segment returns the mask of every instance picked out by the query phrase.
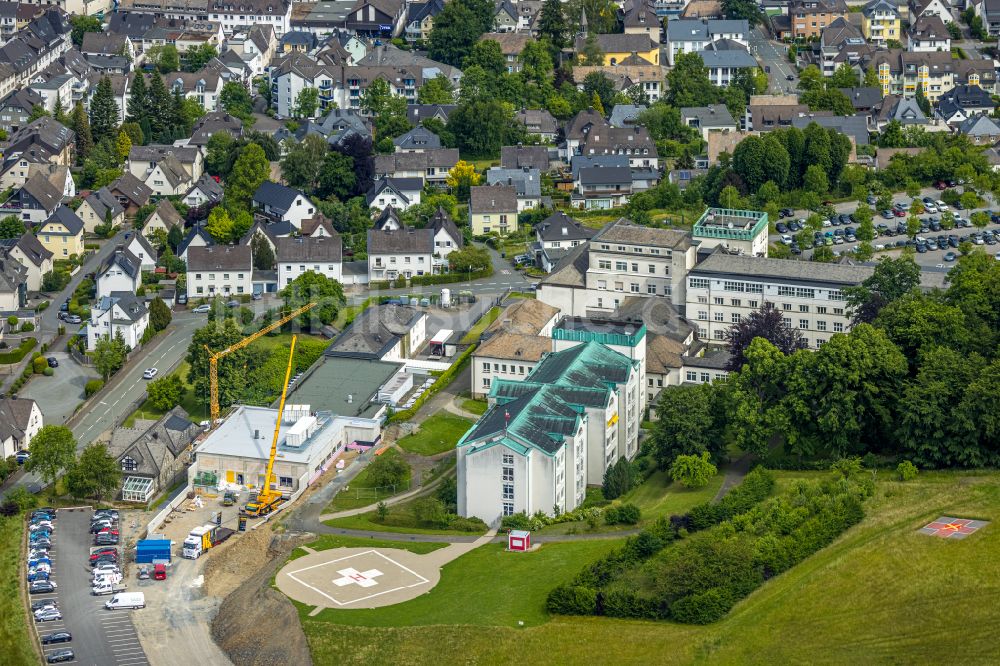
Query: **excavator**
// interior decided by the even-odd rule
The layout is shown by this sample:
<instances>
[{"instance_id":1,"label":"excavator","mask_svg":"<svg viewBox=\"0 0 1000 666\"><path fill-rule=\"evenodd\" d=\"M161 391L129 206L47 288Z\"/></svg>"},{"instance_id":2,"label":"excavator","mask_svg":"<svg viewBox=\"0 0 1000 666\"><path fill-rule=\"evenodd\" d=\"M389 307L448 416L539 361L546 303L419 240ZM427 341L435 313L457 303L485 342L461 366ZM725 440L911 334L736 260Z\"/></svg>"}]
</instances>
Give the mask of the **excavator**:
<instances>
[{"instance_id":1,"label":"excavator","mask_svg":"<svg viewBox=\"0 0 1000 666\"><path fill-rule=\"evenodd\" d=\"M273 468L276 456L280 429L292 367L297 336L293 336L291 342L287 368L278 408L275 429L263 484L256 497L243 506L242 513L247 517L262 517L269 514L281 506L285 500L281 492L272 489L271 485Z\"/></svg>"}]
</instances>

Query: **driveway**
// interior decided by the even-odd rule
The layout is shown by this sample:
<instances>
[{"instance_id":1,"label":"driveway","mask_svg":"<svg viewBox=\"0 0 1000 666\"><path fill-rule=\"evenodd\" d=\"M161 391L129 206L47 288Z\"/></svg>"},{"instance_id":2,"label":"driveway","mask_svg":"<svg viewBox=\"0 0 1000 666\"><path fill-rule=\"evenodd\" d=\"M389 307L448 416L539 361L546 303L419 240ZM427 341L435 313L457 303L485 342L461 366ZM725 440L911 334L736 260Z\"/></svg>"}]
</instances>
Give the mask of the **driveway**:
<instances>
[{"instance_id":1,"label":"driveway","mask_svg":"<svg viewBox=\"0 0 1000 666\"><path fill-rule=\"evenodd\" d=\"M59 363L52 377L37 376L32 379L19 394L22 397L35 399L42 413L45 424L60 425L65 423L85 396L85 386L88 381L99 378L99 374L91 367L82 365L76 361L67 352L51 352L44 355L54 357Z\"/></svg>"}]
</instances>

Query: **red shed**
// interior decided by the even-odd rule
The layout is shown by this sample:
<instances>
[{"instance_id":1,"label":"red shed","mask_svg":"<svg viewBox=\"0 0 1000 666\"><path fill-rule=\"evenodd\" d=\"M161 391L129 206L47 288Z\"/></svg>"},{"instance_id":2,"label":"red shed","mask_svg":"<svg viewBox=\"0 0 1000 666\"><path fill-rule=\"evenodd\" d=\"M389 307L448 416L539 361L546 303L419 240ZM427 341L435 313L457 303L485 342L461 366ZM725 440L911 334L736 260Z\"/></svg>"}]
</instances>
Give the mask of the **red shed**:
<instances>
[{"instance_id":1,"label":"red shed","mask_svg":"<svg viewBox=\"0 0 1000 666\"><path fill-rule=\"evenodd\" d=\"M521 530L511 530L508 535L508 550L524 552L530 550L530 532Z\"/></svg>"}]
</instances>

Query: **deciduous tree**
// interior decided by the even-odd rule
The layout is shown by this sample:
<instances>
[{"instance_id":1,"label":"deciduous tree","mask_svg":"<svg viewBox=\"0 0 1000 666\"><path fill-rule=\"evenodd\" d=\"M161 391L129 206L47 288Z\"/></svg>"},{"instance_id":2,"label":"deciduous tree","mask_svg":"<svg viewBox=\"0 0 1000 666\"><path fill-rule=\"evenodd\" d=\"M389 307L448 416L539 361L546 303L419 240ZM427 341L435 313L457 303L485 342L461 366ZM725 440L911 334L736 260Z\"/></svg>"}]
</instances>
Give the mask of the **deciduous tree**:
<instances>
[{"instance_id":1,"label":"deciduous tree","mask_svg":"<svg viewBox=\"0 0 1000 666\"><path fill-rule=\"evenodd\" d=\"M75 460L76 446L76 441L71 430L67 427L55 425L45 425L33 437L30 444L31 455L25 465L25 469L30 472L37 473L48 483L53 483L60 473L70 468Z\"/></svg>"},{"instance_id":2,"label":"deciduous tree","mask_svg":"<svg viewBox=\"0 0 1000 666\"><path fill-rule=\"evenodd\" d=\"M66 478L68 490L72 496L80 498L94 497L99 501L117 491L121 482L121 469L116 459L110 455L105 444L95 442L86 447L81 453L79 458L68 470Z\"/></svg>"},{"instance_id":3,"label":"deciduous tree","mask_svg":"<svg viewBox=\"0 0 1000 666\"><path fill-rule=\"evenodd\" d=\"M704 452L700 455L681 455L676 458L671 466L670 471L671 478L689 488L694 488L706 486L710 479L717 473L717 469L712 462L708 452Z\"/></svg>"},{"instance_id":4,"label":"deciduous tree","mask_svg":"<svg viewBox=\"0 0 1000 666\"><path fill-rule=\"evenodd\" d=\"M755 338L764 338L773 344L778 350L787 355L806 347L806 342L802 337L800 331L785 322L783 313L775 307L773 303L766 301L760 308L751 312L738 323L732 325L726 332L725 339L729 346L731 356L727 365L728 370L739 370L746 362L746 351Z\"/></svg>"}]
</instances>

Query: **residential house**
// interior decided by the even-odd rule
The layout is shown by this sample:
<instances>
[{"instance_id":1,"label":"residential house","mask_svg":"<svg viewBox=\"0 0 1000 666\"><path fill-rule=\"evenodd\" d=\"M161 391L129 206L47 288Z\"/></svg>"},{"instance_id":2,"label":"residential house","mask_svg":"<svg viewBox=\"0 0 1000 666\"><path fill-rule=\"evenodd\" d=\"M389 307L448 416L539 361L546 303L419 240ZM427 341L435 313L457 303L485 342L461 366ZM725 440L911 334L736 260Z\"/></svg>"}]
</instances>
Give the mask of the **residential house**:
<instances>
[{"instance_id":1,"label":"residential house","mask_svg":"<svg viewBox=\"0 0 1000 666\"><path fill-rule=\"evenodd\" d=\"M283 289L293 280L307 271L315 272L333 280L342 281L342 241L339 233L331 237L324 236L302 237L283 237L275 239L275 258L278 274L278 288Z\"/></svg>"},{"instance_id":2,"label":"residential house","mask_svg":"<svg viewBox=\"0 0 1000 666\"><path fill-rule=\"evenodd\" d=\"M125 209L107 187L103 187L98 190L90 193L84 200L75 213L84 221L86 233L94 233L96 228L100 225L111 223L112 227L123 225L125 218Z\"/></svg>"},{"instance_id":3,"label":"residential house","mask_svg":"<svg viewBox=\"0 0 1000 666\"><path fill-rule=\"evenodd\" d=\"M606 470L623 457L630 459L638 452L638 426L641 416L638 403L642 390L637 362L594 341L545 355L523 381L499 380L491 384L489 396L490 408L457 444L458 514L477 517L496 525L503 516L521 512L529 514L571 511L583 503L587 485L600 483Z\"/></svg>"},{"instance_id":4,"label":"residential house","mask_svg":"<svg viewBox=\"0 0 1000 666\"><path fill-rule=\"evenodd\" d=\"M21 220L32 225L36 225L49 218L61 204L63 196L61 191L57 190L44 175L39 173L31 177L20 187L3 206L14 215L19 209Z\"/></svg>"},{"instance_id":5,"label":"residential house","mask_svg":"<svg viewBox=\"0 0 1000 666\"><path fill-rule=\"evenodd\" d=\"M518 204L516 187L506 185L488 185L486 186L473 186L470 190L470 198L469 211L470 221L469 226L474 236L479 236L495 233L502 235L518 232Z\"/></svg>"},{"instance_id":6,"label":"residential house","mask_svg":"<svg viewBox=\"0 0 1000 666\"><path fill-rule=\"evenodd\" d=\"M278 42L278 52L282 54L294 52L309 53L318 47L318 40L316 35L312 32L300 31L289 31L282 35Z\"/></svg>"},{"instance_id":7,"label":"residential house","mask_svg":"<svg viewBox=\"0 0 1000 666\"><path fill-rule=\"evenodd\" d=\"M87 344L89 350L94 350L98 341L102 339L113 339L120 334L131 349L139 348L144 334L149 324L149 312L142 299L130 291L117 291L106 295L99 295L91 307L90 318L87 328Z\"/></svg>"},{"instance_id":8,"label":"residential house","mask_svg":"<svg viewBox=\"0 0 1000 666\"><path fill-rule=\"evenodd\" d=\"M847 116L839 116L815 114L809 114L793 119L793 126L803 130L813 123L846 135L852 142L852 148L847 162L853 163L857 160L856 147L861 146L867 146L870 142L868 123L868 117L859 115Z\"/></svg>"},{"instance_id":9,"label":"residential house","mask_svg":"<svg viewBox=\"0 0 1000 666\"><path fill-rule=\"evenodd\" d=\"M273 26L268 24L256 23L251 25L244 31L236 31L225 40L227 49L238 55L251 71L253 77L258 77L264 75L267 68L274 56L277 48L277 40Z\"/></svg>"},{"instance_id":10,"label":"residential house","mask_svg":"<svg viewBox=\"0 0 1000 666\"><path fill-rule=\"evenodd\" d=\"M128 217L134 217L140 208L150 203L153 191L130 172L126 172L106 187L116 199Z\"/></svg>"},{"instance_id":11,"label":"residential house","mask_svg":"<svg viewBox=\"0 0 1000 666\"><path fill-rule=\"evenodd\" d=\"M201 224L196 223L188 232L177 247L176 256L182 260L187 261L187 253L189 249L199 247L208 247L215 244L214 240Z\"/></svg>"},{"instance_id":12,"label":"residential house","mask_svg":"<svg viewBox=\"0 0 1000 666\"><path fill-rule=\"evenodd\" d=\"M579 150L586 137L595 129L601 130L610 128L604 117L593 108L580 111L568 121L564 129L565 145L560 148L560 156L569 161L574 154L579 154Z\"/></svg>"},{"instance_id":13,"label":"residential house","mask_svg":"<svg viewBox=\"0 0 1000 666\"><path fill-rule=\"evenodd\" d=\"M924 126L928 125L929 120L918 105L915 98L904 98L898 95L889 95L884 98L873 114L873 124L876 131L883 131L889 123L895 121L905 126L910 125L917 125Z\"/></svg>"},{"instance_id":14,"label":"residential house","mask_svg":"<svg viewBox=\"0 0 1000 666\"><path fill-rule=\"evenodd\" d=\"M748 21L744 20L686 19L668 20L667 27L667 64L672 67L678 54L685 53L696 53L704 50L707 45L718 40L730 40L747 46L750 31Z\"/></svg>"},{"instance_id":15,"label":"residential house","mask_svg":"<svg viewBox=\"0 0 1000 666\"><path fill-rule=\"evenodd\" d=\"M223 191L221 186L215 178L205 173L197 181L184 195L184 203L192 207L196 207L211 204L213 205L220 202L223 196Z\"/></svg>"},{"instance_id":16,"label":"residential house","mask_svg":"<svg viewBox=\"0 0 1000 666\"><path fill-rule=\"evenodd\" d=\"M282 222L290 224L297 229L301 227L302 220L316 214L315 205L303 192L268 180L263 182L254 194L252 204L255 215L272 222Z\"/></svg>"},{"instance_id":17,"label":"residential house","mask_svg":"<svg viewBox=\"0 0 1000 666\"><path fill-rule=\"evenodd\" d=\"M213 245L199 246L189 244L185 249L187 265L186 283L188 298L198 298L220 296L226 297L252 293L252 250L248 245L218 246Z\"/></svg>"},{"instance_id":18,"label":"residential house","mask_svg":"<svg viewBox=\"0 0 1000 666\"><path fill-rule=\"evenodd\" d=\"M571 203L574 207L588 209L608 209L625 205L632 193L632 170L627 167L584 167L579 169L574 180L574 191L571 197Z\"/></svg>"},{"instance_id":19,"label":"residential house","mask_svg":"<svg viewBox=\"0 0 1000 666\"><path fill-rule=\"evenodd\" d=\"M631 97L642 95L654 102L660 99L665 93L664 78L664 68L659 65L655 65L638 56L631 56L613 66L603 65L598 66L586 65L577 65L572 68L573 77L577 84L578 90L583 90L586 77L592 73L600 73L611 81L615 91Z\"/></svg>"},{"instance_id":20,"label":"residential house","mask_svg":"<svg viewBox=\"0 0 1000 666\"><path fill-rule=\"evenodd\" d=\"M515 120L525 126L528 134L537 134L544 142L554 142L558 132L558 125L556 120L549 111L542 109L527 109L523 108L515 112L514 116Z\"/></svg>"},{"instance_id":21,"label":"residential house","mask_svg":"<svg viewBox=\"0 0 1000 666\"><path fill-rule=\"evenodd\" d=\"M875 87L854 87L852 88L841 88L839 89L850 101L856 113L865 114L869 114L875 107L879 106L883 99L881 92L881 88Z\"/></svg>"},{"instance_id":22,"label":"residential house","mask_svg":"<svg viewBox=\"0 0 1000 666\"><path fill-rule=\"evenodd\" d=\"M945 0L909 0L908 5L909 15L911 24L921 18L935 16L939 17L943 21L948 21L952 20L951 5Z\"/></svg>"},{"instance_id":23,"label":"residential house","mask_svg":"<svg viewBox=\"0 0 1000 666\"><path fill-rule=\"evenodd\" d=\"M517 299L505 308L498 318L483 331L479 345L473 355L471 366L471 391L476 398L489 394L491 384L498 380L523 380L534 369L534 365L547 353L553 351L552 330L560 315L558 309L534 299Z\"/></svg>"},{"instance_id":24,"label":"residential house","mask_svg":"<svg viewBox=\"0 0 1000 666\"><path fill-rule=\"evenodd\" d=\"M490 40L498 43L505 61L506 71L509 73L516 73L521 71L522 67L520 56L526 46L535 39L529 34L510 31L509 32L494 32L484 34L480 39L480 41Z\"/></svg>"},{"instance_id":25,"label":"residential house","mask_svg":"<svg viewBox=\"0 0 1000 666\"><path fill-rule=\"evenodd\" d=\"M838 18L847 18L848 8L845 0L792 0L789 4L788 13L791 18L792 35L795 39L802 38L806 39L819 37L823 29Z\"/></svg>"},{"instance_id":26,"label":"residential house","mask_svg":"<svg viewBox=\"0 0 1000 666\"><path fill-rule=\"evenodd\" d=\"M611 127L620 128L635 126L637 124L639 115L649 108L645 105L621 104L616 104L613 109L608 119L608 123Z\"/></svg>"},{"instance_id":27,"label":"residential house","mask_svg":"<svg viewBox=\"0 0 1000 666\"><path fill-rule=\"evenodd\" d=\"M1000 3L995 0L978 0L978 2L971 2L967 5L972 7L976 16L980 18L988 36L994 38L1000 35Z\"/></svg>"},{"instance_id":28,"label":"residential house","mask_svg":"<svg viewBox=\"0 0 1000 666\"><path fill-rule=\"evenodd\" d=\"M123 245L125 249L138 259L141 271L147 272L155 271L158 255L156 250L142 233L137 233L133 231L126 231L123 237Z\"/></svg>"},{"instance_id":29,"label":"residential house","mask_svg":"<svg viewBox=\"0 0 1000 666\"><path fill-rule=\"evenodd\" d=\"M758 64L755 58L750 54L745 45L733 40L722 39L709 43L704 49L698 52L704 63L711 82L715 85L721 87L727 87L741 70L758 70Z\"/></svg>"},{"instance_id":30,"label":"residential house","mask_svg":"<svg viewBox=\"0 0 1000 666\"><path fill-rule=\"evenodd\" d=\"M517 29L519 22L519 17L518 12L510 0L501 0L496 6L492 28L495 33L512 33Z\"/></svg>"},{"instance_id":31,"label":"residential house","mask_svg":"<svg viewBox=\"0 0 1000 666\"><path fill-rule=\"evenodd\" d=\"M17 31L17 11L19 6L19 2L11 2L5 1L0 3L0 40L5 41L9 39L15 35Z\"/></svg>"},{"instance_id":32,"label":"residential house","mask_svg":"<svg viewBox=\"0 0 1000 666\"><path fill-rule=\"evenodd\" d=\"M446 148L427 150L419 153L399 153L375 156L375 178L379 179L387 177L398 179L421 178L425 183L441 187L445 186L449 171L459 162L459 150Z\"/></svg>"},{"instance_id":33,"label":"residential house","mask_svg":"<svg viewBox=\"0 0 1000 666\"><path fill-rule=\"evenodd\" d=\"M991 95L978 86L960 85L950 90L938 100L937 109L938 113L949 125L957 126L973 116L992 113L996 107Z\"/></svg>"},{"instance_id":34,"label":"residential house","mask_svg":"<svg viewBox=\"0 0 1000 666\"><path fill-rule=\"evenodd\" d=\"M429 228L419 229L405 227L400 229L370 229L367 234L369 281L394 280L400 277L407 278L434 273L435 231Z\"/></svg>"},{"instance_id":35,"label":"residential house","mask_svg":"<svg viewBox=\"0 0 1000 666\"><path fill-rule=\"evenodd\" d=\"M121 292L136 293L142 283L141 262L139 258L123 245L119 245L112 254L103 261L95 273L96 297L109 296L114 292Z\"/></svg>"},{"instance_id":36,"label":"residential house","mask_svg":"<svg viewBox=\"0 0 1000 666\"><path fill-rule=\"evenodd\" d=\"M172 202L168 199L161 199L157 204L154 210L146 221L142 228L144 234L149 238L156 231L162 231L169 234L170 230L175 227L179 228L183 231L184 227L184 220L177 211Z\"/></svg>"},{"instance_id":37,"label":"residential house","mask_svg":"<svg viewBox=\"0 0 1000 666\"><path fill-rule=\"evenodd\" d=\"M861 68L871 57L876 49L864 39L859 28L845 18L838 18L821 31L820 39L809 47L808 44L799 50L801 63L811 62L819 67L823 75L829 77L841 66L845 64L853 68Z\"/></svg>"},{"instance_id":38,"label":"residential house","mask_svg":"<svg viewBox=\"0 0 1000 666\"><path fill-rule=\"evenodd\" d=\"M969 117L964 121L958 124L957 129L959 133L967 136L977 145L992 145L1000 140L1000 127L992 117L985 115L974 115Z\"/></svg>"},{"instance_id":39,"label":"residential house","mask_svg":"<svg viewBox=\"0 0 1000 666\"><path fill-rule=\"evenodd\" d=\"M429 130L422 126L418 126L393 139L394 148L396 153L409 153L413 152L418 153L428 150L439 149L442 147L440 137Z\"/></svg>"},{"instance_id":40,"label":"residential house","mask_svg":"<svg viewBox=\"0 0 1000 666\"><path fill-rule=\"evenodd\" d=\"M12 395L0 399L0 453L6 459L23 450L30 450L30 442L42 427L44 422L42 413L37 404L33 399Z\"/></svg>"},{"instance_id":41,"label":"residential house","mask_svg":"<svg viewBox=\"0 0 1000 666\"><path fill-rule=\"evenodd\" d=\"M4 97L15 89L26 86L32 77L44 70L71 47L71 25L63 12L53 7L44 9L36 14L36 9L23 4L18 10L29 9L31 18L23 29L19 29L17 34L0 47L0 98Z\"/></svg>"},{"instance_id":42,"label":"residential house","mask_svg":"<svg viewBox=\"0 0 1000 666\"><path fill-rule=\"evenodd\" d=\"M648 36L654 43L660 43L662 30L661 21L653 7L653 3L646 0L630 0L625 3L623 18L623 31L627 34L639 34Z\"/></svg>"},{"instance_id":43,"label":"residential house","mask_svg":"<svg viewBox=\"0 0 1000 666\"><path fill-rule=\"evenodd\" d=\"M40 224L37 235L38 239L45 249L52 253L57 259L67 259L73 255L80 256L84 251L84 223L68 206L59 205L50 216Z\"/></svg>"},{"instance_id":44,"label":"residential house","mask_svg":"<svg viewBox=\"0 0 1000 666\"><path fill-rule=\"evenodd\" d=\"M419 178L403 178L383 177L374 182L366 195L367 206L383 209L387 206L391 206L400 210L405 210L412 206L420 203L423 186L423 180Z\"/></svg>"},{"instance_id":45,"label":"residential house","mask_svg":"<svg viewBox=\"0 0 1000 666\"><path fill-rule=\"evenodd\" d=\"M651 168L655 169L659 167L657 148L645 127L639 127L613 128L606 125L602 128L596 129L588 133L579 148L580 154L586 156L619 154L628 156L631 168Z\"/></svg>"},{"instance_id":46,"label":"residential house","mask_svg":"<svg viewBox=\"0 0 1000 666\"><path fill-rule=\"evenodd\" d=\"M27 124L10 134L4 153L5 158L17 154L36 155L54 164L66 166L72 166L75 162L75 133L51 117L41 117Z\"/></svg>"},{"instance_id":47,"label":"residential house","mask_svg":"<svg viewBox=\"0 0 1000 666\"><path fill-rule=\"evenodd\" d=\"M549 217L535 225L534 229L536 241L530 244L530 249L534 256L536 265L546 272L550 272L555 265L572 249L587 241L596 233L595 229L584 226L561 211L557 211Z\"/></svg>"},{"instance_id":48,"label":"residential house","mask_svg":"<svg viewBox=\"0 0 1000 666\"><path fill-rule=\"evenodd\" d=\"M448 118L451 112L455 109L457 105L421 104L411 104L407 104L407 119L413 125L421 124L424 120L433 119L439 120L443 123L447 123Z\"/></svg>"},{"instance_id":49,"label":"residential house","mask_svg":"<svg viewBox=\"0 0 1000 666\"><path fill-rule=\"evenodd\" d=\"M745 123L747 131L767 131L783 127L790 127L793 118L801 114L810 112L808 106L799 103L797 95L755 95L750 98Z\"/></svg>"},{"instance_id":50,"label":"residential house","mask_svg":"<svg viewBox=\"0 0 1000 666\"><path fill-rule=\"evenodd\" d=\"M172 487L176 477L185 473L191 457L189 452L197 436L204 432L202 428L192 421L186 411L181 406L175 406L156 421L137 419L131 427L118 427L112 430L107 447L108 454L113 457L122 473L123 488L139 485L143 488L143 495L135 498L123 495L125 501L136 500L146 502Z\"/></svg>"},{"instance_id":51,"label":"residential house","mask_svg":"<svg viewBox=\"0 0 1000 666\"><path fill-rule=\"evenodd\" d=\"M656 406L663 388L681 384L683 362L682 357L687 348L684 343L669 336L649 333L646 339L646 403L651 421L656 419Z\"/></svg>"},{"instance_id":52,"label":"residential house","mask_svg":"<svg viewBox=\"0 0 1000 666\"><path fill-rule=\"evenodd\" d=\"M9 127L11 131L16 131L21 127L28 123L32 112L36 105L45 105L46 101L39 93L29 88L21 88L11 92L0 101L0 121L5 127Z\"/></svg>"},{"instance_id":53,"label":"residential house","mask_svg":"<svg viewBox=\"0 0 1000 666\"><path fill-rule=\"evenodd\" d=\"M173 93L179 92L185 97L199 103L208 112L216 111L224 80L217 74L206 69L196 72L174 72L163 75L164 80L169 91Z\"/></svg>"},{"instance_id":54,"label":"residential house","mask_svg":"<svg viewBox=\"0 0 1000 666\"><path fill-rule=\"evenodd\" d=\"M933 103L953 88L960 85L978 86L989 92L996 92L997 73L991 59L955 60L949 52L908 52L896 49L876 52L872 58L872 65L878 76L884 95L896 94L908 97L915 95L918 87L922 88L925 96Z\"/></svg>"},{"instance_id":55,"label":"residential house","mask_svg":"<svg viewBox=\"0 0 1000 666\"><path fill-rule=\"evenodd\" d=\"M725 105L711 105L706 107L686 107L681 109L681 121L684 125L696 129L707 142L709 132L724 131L736 131L738 126Z\"/></svg>"},{"instance_id":56,"label":"residential house","mask_svg":"<svg viewBox=\"0 0 1000 666\"><path fill-rule=\"evenodd\" d=\"M0 312L14 313L25 308L27 304L27 269L18 261L8 256L0 258Z\"/></svg>"},{"instance_id":57,"label":"residential house","mask_svg":"<svg viewBox=\"0 0 1000 666\"><path fill-rule=\"evenodd\" d=\"M6 240L2 242L3 255L20 263L26 271L25 278L28 291L36 292L41 290L42 277L53 269L53 253L42 245L38 238L30 232L26 232L19 238Z\"/></svg>"},{"instance_id":58,"label":"residential house","mask_svg":"<svg viewBox=\"0 0 1000 666\"><path fill-rule=\"evenodd\" d=\"M445 0L427 0L423 2L417 2L409 3L405 31L406 38L412 41L420 40L425 41L429 38L434 18L444 8Z\"/></svg>"},{"instance_id":59,"label":"residential house","mask_svg":"<svg viewBox=\"0 0 1000 666\"><path fill-rule=\"evenodd\" d=\"M427 314L414 307L390 303L383 303L364 309L345 330L333 340L324 353L325 358L351 359L370 361L397 362L414 357L426 339Z\"/></svg>"},{"instance_id":60,"label":"residential house","mask_svg":"<svg viewBox=\"0 0 1000 666\"><path fill-rule=\"evenodd\" d=\"M6 160L3 171L0 175L0 188L6 189L10 188L15 189L20 187L31 178L36 175L42 175L57 191L61 191L64 198L73 198L76 194L76 188L69 167L51 163L38 156L31 156L27 154L15 154Z\"/></svg>"},{"instance_id":61,"label":"residential house","mask_svg":"<svg viewBox=\"0 0 1000 666\"><path fill-rule=\"evenodd\" d=\"M464 237L451 218L443 208L439 206L427 226L434 231L434 253L436 257L445 258L453 251L464 247Z\"/></svg>"},{"instance_id":62,"label":"residential house","mask_svg":"<svg viewBox=\"0 0 1000 666\"><path fill-rule=\"evenodd\" d=\"M550 169L549 148L542 146L519 146L502 146L500 166L505 169L512 169L531 168L536 169L542 173L547 173Z\"/></svg>"},{"instance_id":63,"label":"residential house","mask_svg":"<svg viewBox=\"0 0 1000 666\"><path fill-rule=\"evenodd\" d=\"M504 185L513 186L517 193L517 208L519 212L541 206L541 173L536 169L526 168L518 169L505 169L501 167L492 167L486 171L486 185Z\"/></svg>"},{"instance_id":64,"label":"residential house","mask_svg":"<svg viewBox=\"0 0 1000 666\"><path fill-rule=\"evenodd\" d=\"M223 111L215 111L206 114L197 120L193 127L191 136L188 145L197 146L207 146L208 141L215 133L224 132L235 138L241 138L243 130L243 124L242 120Z\"/></svg>"},{"instance_id":65,"label":"residential house","mask_svg":"<svg viewBox=\"0 0 1000 666\"><path fill-rule=\"evenodd\" d=\"M202 175L204 171L204 154L198 147L149 144L145 146L132 146L127 163L127 170L148 185L151 176L156 166L169 157L176 161L191 182L197 181ZM155 193L162 194L174 194L155 191L157 187L152 187ZM171 171L177 171L176 166L171 162ZM178 174L177 179L182 181L186 178L182 175Z\"/></svg>"},{"instance_id":66,"label":"residential house","mask_svg":"<svg viewBox=\"0 0 1000 666\"><path fill-rule=\"evenodd\" d=\"M599 34L595 35L597 43L604 55L604 65L613 66L633 56L640 58L653 65L660 65L660 45L645 34L636 34L614 33L612 34ZM583 52L587 37L583 36L577 36L575 44L575 49L577 53Z\"/></svg>"},{"instance_id":67,"label":"residential house","mask_svg":"<svg viewBox=\"0 0 1000 666\"><path fill-rule=\"evenodd\" d=\"M406 3L402 0L356 0L347 15L344 25L348 30L358 34L374 38L380 37L387 38L399 37L402 33L406 22Z\"/></svg>"},{"instance_id":68,"label":"residential house","mask_svg":"<svg viewBox=\"0 0 1000 666\"><path fill-rule=\"evenodd\" d=\"M947 27L940 16L934 15L920 16L908 31L907 49L912 52L926 52L941 51L950 52L951 46L951 37Z\"/></svg>"},{"instance_id":69,"label":"residential house","mask_svg":"<svg viewBox=\"0 0 1000 666\"><path fill-rule=\"evenodd\" d=\"M902 32L901 27L901 16L899 8L896 3L889 0L870 0L864 7L862 13L862 32L866 40L878 46L885 46L888 40L901 41Z\"/></svg>"},{"instance_id":70,"label":"residential house","mask_svg":"<svg viewBox=\"0 0 1000 666\"><path fill-rule=\"evenodd\" d=\"M135 62L136 52L132 41L127 34L106 32L86 32L83 36L80 52L89 60L94 56L117 56L124 57L128 63ZM125 71L128 72L128 66Z\"/></svg>"}]
</instances>

